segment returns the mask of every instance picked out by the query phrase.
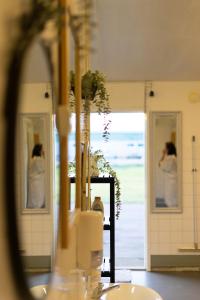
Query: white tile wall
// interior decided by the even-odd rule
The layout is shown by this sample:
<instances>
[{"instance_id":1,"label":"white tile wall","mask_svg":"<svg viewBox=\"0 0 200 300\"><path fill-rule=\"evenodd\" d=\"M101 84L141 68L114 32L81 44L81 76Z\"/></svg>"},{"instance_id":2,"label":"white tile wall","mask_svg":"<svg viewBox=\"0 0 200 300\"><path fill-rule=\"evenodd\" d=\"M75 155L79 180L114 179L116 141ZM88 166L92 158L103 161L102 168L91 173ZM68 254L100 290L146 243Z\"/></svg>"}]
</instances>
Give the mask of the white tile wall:
<instances>
[{"instance_id":1,"label":"white tile wall","mask_svg":"<svg viewBox=\"0 0 200 300\"><path fill-rule=\"evenodd\" d=\"M182 184L182 198L183 212L181 213L161 214L149 213L149 255L167 255L182 254L177 250L181 247L191 247L193 240L193 181L191 169L192 169L192 145L191 141L192 135L196 136L195 152L196 154L195 164L199 171L196 176L196 183L197 211L199 218L198 226L199 242L200 245L200 103L193 104L189 103L187 96L191 90L195 90L199 91L200 84L199 82L193 83L184 82L174 83L166 83L156 82L154 86L157 96L154 97L148 105L148 111L182 111ZM188 252L188 254L196 255L198 254Z\"/></svg>"},{"instance_id":2,"label":"white tile wall","mask_svg":"<svg viewBox=\"0 0 200 300\"><path fill-rule=\"evenodd\" d=\"M188 102L188 96L191 91L195 91L200 92L200 82L154 82L155 97L150 99L148 103L148 110L171 111L182 111L182 154L183 186L182 195L183 213L179 214L155 214L149 213L149 254L180 254L177 249L192 242L193 235L192 232L192 195L193 190L191 170L192 166L192 158L191 137L195 134L197 139L196 150L197 155L196 162L197 167L200 171L200 103L192 104ZM52 235L53 235L51 215L22 215L23 239L23 246L26 251L26 255L48 255L51 251ZM37 111L38 107L41 109L43 102L35 106L35 99L40 99L43 88L43 84L37 89L35 84L33 93L34 101L30 98L30 103L26 103L24 112ZM197 172L197 194L198 214L200 217L200 176ZM132 93L131 98L130 107L132 107L134 92L134 86L132 83L131 88ZM143 104L143 85L141 91L141 98ZM200 224L198 224L199 234L200 237ZM114 102L112 106L116 106Z\"/></svg>"},{"instance_id":3,"label":"white tile wall","mask_svg":"<svg viewBox=\"0 0 200 300\"><path fill-rule=\"evenodd\" d=\"M21 218L22 225L21 232L22 241L21 242L21 249L25 250L25 255L29 256L30 255L49 255L51 254L53 233L52 228L52 224L51 215L47 215L43 214L45 215L22 215Z\"/></svg>"},{"instance_id":4,"label":"white tile wall","mask_svg":"<svg viewBox=\"0 0 200 300\"><path fill-rule=\"evenodd\" d=\"M21 226L21 249L25 251L25 255L48 255L52 254L53 232L53 215L52 203L49 204L51 208L49 214L21 214L20 210L18 207L19 213L18 215ZM43 92L46 88L46 83L31 83L29 84L24 84L23 88L22 101L20 108L20 112L27 113L52 113L52 101L44 101ZM50 194L51 202L53 197L52 183L50 187L51 189ZM50 166L51 177L52 179L53 170ZM51 142L52 135L50 132L50 142ZM18 194L18 198L20 199L20 194ZM50 152L52 148L50 144Z\"/></svg>"}]
</instances>

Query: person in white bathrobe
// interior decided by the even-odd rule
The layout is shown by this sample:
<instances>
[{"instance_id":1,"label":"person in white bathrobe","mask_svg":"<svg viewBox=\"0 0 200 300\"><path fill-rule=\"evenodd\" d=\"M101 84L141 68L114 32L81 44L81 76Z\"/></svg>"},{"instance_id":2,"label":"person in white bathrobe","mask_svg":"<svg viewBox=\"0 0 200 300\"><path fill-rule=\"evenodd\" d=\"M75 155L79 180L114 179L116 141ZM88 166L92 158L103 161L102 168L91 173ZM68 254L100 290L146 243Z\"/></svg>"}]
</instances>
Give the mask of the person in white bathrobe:
<instances>
[{"instance_id":1,"label":"person in white bathrobe","mask_svg":"<svg viewBox=\"0 0 200 300\"><path fill-rule=\"evenodd\" d=\"M28 184L28 191L27 208L45 208L45 166L44 153L42 144L36 144L33 149L32 153L32 157L30 163L29 169Z\"/></svg>"},{"instance_id":2,"label":"person in white bathrobe","mask_svg":"<svg viewBox=\"0 0 200 300\"><path fill-rule=\"evenodd\" d=\"M165 145L165 149L163 150L163 154L159 162L159 166L164 173L164 197L165 203L167 207L177 207L178 203L177 202L177 156L176 149L175 145L171 142L167 142Z\"/></svg>"}]
</instances>

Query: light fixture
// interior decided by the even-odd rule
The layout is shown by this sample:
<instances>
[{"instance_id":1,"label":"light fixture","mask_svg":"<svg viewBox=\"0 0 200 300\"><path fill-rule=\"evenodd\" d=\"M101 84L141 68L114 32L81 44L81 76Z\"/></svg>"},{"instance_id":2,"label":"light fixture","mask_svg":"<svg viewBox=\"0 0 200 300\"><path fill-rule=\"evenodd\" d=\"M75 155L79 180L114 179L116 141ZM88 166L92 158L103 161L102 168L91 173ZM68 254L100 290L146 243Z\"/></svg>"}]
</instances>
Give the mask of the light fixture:
<instances>
[{"instance_id":1,"label":"light fixture","mask_svg":"<svg viewBox=\"0 0 200 300\"><path fill-rule=\"evenodd\" d=\"M144 111L146 114L147 108L147 101L148 97L154 97L155 95L155 93L153 89L153 85L152 81L145 81L144 84Z\"/></svg>"},{"instance_id":2,"label":"light fixture","mask_svg":"<svg viewBox=\"0 0 200 300\"><path fill-rule=\"evenodd\" d=\"M44 96L45 98L49 98L50 96L48 91L47 90L44 94Z\"/></svg>"},{"instance_id":3,"label":"light fixture","mask_svg":"<svg viewBox=\"0 0 200 300\"><path fill-rule=\"evenodd\" d=\"M154 91L152 90L150 90L149 95L149 97L154 97L155 95Z\"/></svg>"}]
</instances>

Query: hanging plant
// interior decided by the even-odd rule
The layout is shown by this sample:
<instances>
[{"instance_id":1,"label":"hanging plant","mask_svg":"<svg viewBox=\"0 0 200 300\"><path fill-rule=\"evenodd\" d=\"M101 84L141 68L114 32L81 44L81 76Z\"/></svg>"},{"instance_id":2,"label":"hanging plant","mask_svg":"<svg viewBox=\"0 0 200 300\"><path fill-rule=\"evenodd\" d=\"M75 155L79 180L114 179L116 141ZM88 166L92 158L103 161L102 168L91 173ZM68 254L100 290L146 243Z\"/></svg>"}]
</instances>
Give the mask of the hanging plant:
<instances>
[{"instance_id":1,"label":"hanging plant","mask_svg":"<svg viewBox=\"0 0 200 300\"><path fill-rule=\"evenodd\" d=\"M109 137L109 127L111 120L107 118L111 111L109 103L109 95L106 89L105 84L105 78L103 74L98 71L93 72L89 69L82 77L81 85L82 89L82 93L83 107L84 112L89 113L91 110L91 106L94 105L98 114L104 114L103 134L102 135L105 141L108 141ZM70 73L70 105L73 110L75 103L75 74L72 70Z\"/></svg>"},{"instance_id":2,"label":"hanging plant","mask_svg":"<svg viewBox=\"0 0 200 300\"><path fill-rule=\"evenodd\" d=\"M115 215L117 220L119 218L121 207L121 193L120 182L117 176L117 174L110 165L109 163L105 158L102 151L101 150L97 150L93 152L92 151L90 155L95 162L101 175L108 175L114 178L115 190L115 198L116 213ZM70 177L74 175L76 170L76 165L74 160L73 162L69 162L69 166L68 168Z\"/></svg>"}]
</instances>

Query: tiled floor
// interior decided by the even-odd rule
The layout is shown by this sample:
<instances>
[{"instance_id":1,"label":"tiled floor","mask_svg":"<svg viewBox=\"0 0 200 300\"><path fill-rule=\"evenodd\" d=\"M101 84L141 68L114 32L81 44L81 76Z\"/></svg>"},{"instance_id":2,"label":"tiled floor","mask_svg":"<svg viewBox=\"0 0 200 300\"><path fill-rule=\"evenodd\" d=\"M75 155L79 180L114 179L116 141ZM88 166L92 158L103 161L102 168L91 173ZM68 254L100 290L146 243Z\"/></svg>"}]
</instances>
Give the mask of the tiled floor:
<instances>
[{"instance_id":1,"label":"tiled floor","mask_svg":"<svg viewBox=\"0 0 200 300\"><path fill-rule=\"evenodd\" d=\"M136 271L124 270L126 271L119 270L121 271L117 271L116 277L121 278L121 283L122 281L126 282L130 281L134 284L140 285L144 286L149 287L155 290L162 296L163 300L200 300L200 272L156 272ZM31 275L29 281L30 287L40 284L46 284L48 281L48 274L44 274L40 275L34 274L36 275Z\"/></svg>"},{"instance_id":2,"label":"tiled floor","mask_svg":"<svg viewBox=\"0 0 200 300\"><path fill-rule=\"evenodd\" d=\"M131 280L133 284L137 284L149 287L155 290L162 296L163 300L200 300L200 272L153 272L137 271L133 271L132 274L132 280Z\"/></svg>"},{"instance_id":3,"label":"tiled floor","mask_svg":"<svg viewBox=\"0 0 200 300\"><path fill-rule=\"evenodd\" d=\"M144 246L145 224L145 209L144 204L136 203L123 203L121 212L119 220L116 220L115 225L115 251L116 253L115 258L116 268L133 268L144 267ZM104 232L104 256L109 256L109 249L110 245L109 238L109 232ZM109 206L104 203L105 215L109 215Z\"/></svg>"}]
</instances>

